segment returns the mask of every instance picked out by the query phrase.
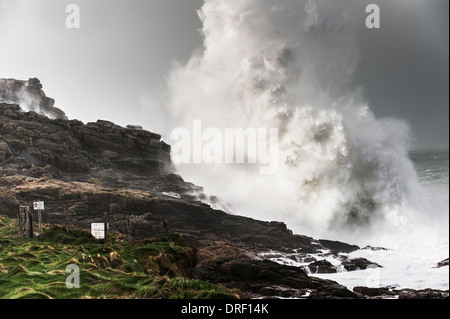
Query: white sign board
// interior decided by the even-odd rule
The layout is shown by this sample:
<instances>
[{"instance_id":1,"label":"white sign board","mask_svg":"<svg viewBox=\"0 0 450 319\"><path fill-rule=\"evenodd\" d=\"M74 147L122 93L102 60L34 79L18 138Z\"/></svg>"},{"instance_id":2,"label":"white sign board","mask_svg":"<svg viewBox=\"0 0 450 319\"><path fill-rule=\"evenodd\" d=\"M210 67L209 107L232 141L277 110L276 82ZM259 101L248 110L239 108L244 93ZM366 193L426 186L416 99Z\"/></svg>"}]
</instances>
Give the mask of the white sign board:
<instances>
[{"instance_id":1,"label":"white sign board","mask_svg":"<svg viewBox=\"0 0 450 319\"><path fill-rule=\"evenodd\" d=\"M91 233L95 238L99 239L103 239L105 238L104 229L104 223L91 223ZM109 223L107 226L109 230Z\"/></svg>"},{"instance_id":2,"label":"white sign board","mask_svg":"<svg viewBox=\"0 0 450 319\"><path fill-rule=\"evenodd\" d=\"M38 201L40 202L34 202L33 205L34 210L44 210L44 202L42 201Z\"/></svg>"}]
</instances>

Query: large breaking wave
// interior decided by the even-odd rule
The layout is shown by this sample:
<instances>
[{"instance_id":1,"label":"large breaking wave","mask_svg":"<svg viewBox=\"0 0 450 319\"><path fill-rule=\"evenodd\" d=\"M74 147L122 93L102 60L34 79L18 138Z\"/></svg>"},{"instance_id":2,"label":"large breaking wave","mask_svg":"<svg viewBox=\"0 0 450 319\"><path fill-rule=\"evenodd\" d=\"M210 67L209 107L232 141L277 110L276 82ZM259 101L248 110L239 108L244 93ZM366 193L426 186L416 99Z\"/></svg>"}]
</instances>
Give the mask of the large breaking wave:
<instances>
[{"instance_id":1,"label":"large breaking wave","mask_svg":"<svg viewBox=\"0 0 450 319\"><path fill-rule=\"evenodd\" d=\"M214 127L219 129L256 127L279 128L279 166L276 174L262 175L247 165L226 164L186 164L177 166L183 177L205 187L206 193L218 195L224 203L229 203L229 211L266 220L282 220L296 233L333 237L357 242L372 240L381 234L411 234L429 222L424 212L423 193L412 164L408 157L409 129L407 123L398 120L375 118L364 98L361 87L352 87L352 77L359 60L355 22L345 6L334 1L264 0L241 0L237 1L207 0L199 12L203 25L204 48L192 57L188 63L174 68L169 79L169 101L167 107L176 126L191 128L194 120L201 120L204 127Z\"/></svg>"}]
</instances>

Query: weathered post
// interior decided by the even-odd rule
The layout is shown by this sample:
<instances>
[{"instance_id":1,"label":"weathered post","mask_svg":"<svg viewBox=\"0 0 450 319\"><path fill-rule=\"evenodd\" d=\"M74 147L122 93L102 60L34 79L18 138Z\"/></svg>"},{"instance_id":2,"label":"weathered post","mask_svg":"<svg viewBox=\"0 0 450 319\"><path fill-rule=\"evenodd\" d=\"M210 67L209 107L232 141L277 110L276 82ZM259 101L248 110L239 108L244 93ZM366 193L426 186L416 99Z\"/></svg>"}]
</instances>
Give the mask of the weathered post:
<instances>
[{"instance_id":1,"label":"weathered post","mask_svg":"<svg viewBox=\"0 0 450 319\"><path fill-rule=\"evenodd\" d=\"M38 218L39 228L39 232L42 233L42 211L40 208L38 211Z\"/></svg>"},{"instance_id":2,"label":"weathered post","mask_svg":"<svg viewBox=\"0 0 450 319\"><path fill-rule=\"evenodd\" d=\"M131 234L130 219L130 215L127 215L126 224L127 222L127 228L128 238L130 242L132 241Z\"/></svg>"},{"instance_id":3,"label":"weathered post","mask_svg":"<svg viewBox=\"0 0 450 319\"><path fill-rule=\"evenodd\" d=\"M104 214L104 243L106 243L108 238L108 214L106 211Z\"/></svg>"},{"instance_id":4,"label":"weathered post","mask_svg":"<svg viewBox=\"0 0 450 319\"><path fill-rule=\"evenodd\" d=\"M19 209L18 213L17 218L19 225L19 234L22 239L24 238L24 233L25 215L25 207L27 206L20 206Z\"/></svg>"},{"instance_id":5,"label":"weathered post","mask_svg":"<svg viewBox=\"0 0 450 319\"><path fill-rule=\"evenodd\" d=\"M164 230L165 230L166 235L168 239L168 241L173 241L172 238L171 233L163 217L161 217L162 222Z\"/></svg>"},{"instance_id":6,"label":"weathered post","mask_svg":"<svg viewBox=\"0 0 450 319\"><path fill-rule=\"evenodd\" d=\"M24 238L33 238L33 215L28 206L23 206L24 224Z\"/></svg>"},{"instance_id":7,"label":"weathered post","mask_svg":"<svg viewBox=\"0 0 450 319\"><path fill-rule=\"evenodd\" d=\"M66 208L64 208L64 213L66 222L66 226L69 233L71 232L71 222Z\"/></svg>"}]
</instances>

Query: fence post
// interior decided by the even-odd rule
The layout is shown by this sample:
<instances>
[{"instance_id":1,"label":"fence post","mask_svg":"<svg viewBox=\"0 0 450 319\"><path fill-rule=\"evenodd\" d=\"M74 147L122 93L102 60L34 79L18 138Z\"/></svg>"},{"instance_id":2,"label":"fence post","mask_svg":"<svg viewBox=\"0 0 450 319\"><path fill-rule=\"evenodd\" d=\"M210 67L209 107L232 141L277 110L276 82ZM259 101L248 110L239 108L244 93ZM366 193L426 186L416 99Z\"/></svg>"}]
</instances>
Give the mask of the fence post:
<instances>
[{"instance_id":1,"label":"fence post","mask_svg":"<svg viewBox=\"0 0 450 319\"><path fill-rule=\"evenodd\" d=\"M127 219L126 220L127 226L128 238L130 242L132 241L131 236L130 218L130 215L127 215Z\"/></svg>"},{"instance_id":2,"label":"fence post","mask_svg":"<svg viewBox=\"0 0 450 319\"><path fill-rule=\"evenodd\" d=\"M40 233L42 233L42 211L40 208L38 211L38 215L39 229Z\"/></svg>"},{"instance_id":3,"label":"fence post","mask_svg":"<svg viewBox=\"0 0 450 319\"><path fill-rule=\"evenodd\" d=\"M24 238L24 222L25 218L24 213L24 206L19 206L19 210L17 215L17 219L19 224L19 234L22 239Z\"/></svg>"},{"instance_id":4,"label":"fence post","mask_svg":"<svg viewBox=\"0 0 450 319\"><path fill-rule=\"evenodd\" d=\"M71 222L66 208L64 208L64 212L67 228L67 229L70 234L71 230Z\"/></svg>"},{"instance_id":5,"label":"fence post","mask_svg":"<svg viewBox=\"0 0 450 319\"><path fill-rule=\"evenodd\" d=\"M21 221L22 227L21 227L23 235L23 238L33 238L33 215L28 206L21 206Z\"/></svg>"},{"instance_id":6,"label":"fence post","mask_svg":"<svg viewBox=\"0 0 450 319\"><path fill-rule=\"evenodd\" d=\"M104 214L104 243L106 243L108 238L108 214L106 211Z\"/></svg>"},{"instance_id":7,"label":"fence post","mask_svg":"<svg viewBox=\"0 0 450 319\"><path fill-rule=\"evenodd\" d=\"M173 241L172 238L171 233L168 226L165 221L163 217L161 217L162 222L168 241Z\"/></svg>"}]
</instances>

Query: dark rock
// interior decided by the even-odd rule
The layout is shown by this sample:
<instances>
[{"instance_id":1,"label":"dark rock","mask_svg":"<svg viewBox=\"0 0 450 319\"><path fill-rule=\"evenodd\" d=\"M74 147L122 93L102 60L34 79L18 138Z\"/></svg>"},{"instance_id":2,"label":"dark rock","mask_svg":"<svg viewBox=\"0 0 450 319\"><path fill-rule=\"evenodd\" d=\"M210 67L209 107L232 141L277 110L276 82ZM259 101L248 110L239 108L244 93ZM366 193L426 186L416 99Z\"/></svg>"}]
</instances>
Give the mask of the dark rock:
<instances>
[{"instance_id":1,"label":"dark rock","mask_svg":"<svg viewBox=\"0 0 450 319\"><path fill-rule=\"evenodd\" d=\"M449 266L449 258L445 259L439 262L436 267L438 268L446 266Z\"/></svg>"},{"instance_id":2,"label":"dark rock","mask_svg":"<svg viewBox=\"0 0 450 319\"><path fill-rule=\"evenodd\" d=\"M12 79L0 79L0 101L2 100L11 103L22 104L22 107L55 118L68 119L62 110L54 107L55 101L54 99L47 97L42 89L42 85L38 78L31 78L27 81L24 81ZM2 114L11 118L17 119L19 116L11 110L7 110Z\"/></svg>"},{"instance_id":3,"label":"dark rock","mask_svg":"<svg viewBox=\"0 0 450 319\"><path fill-rule=\"evenodd\" d=\"M449 290L445 291L430 289L417 290L409 289L402 289L398 294L398 299L449 299Z\"/></svg>"},{"instance_id":4,"label":"dark rock","mask_svg":"<svg viewBox=\"0 0 450 319\"><path fill-rule=\"evenodd\" d=\"M370 268L372 268L383 267L379 265L364 258L357 258L353 259L343 260L342 264L347 271L364 270L369 267Z\"/></svg>"},{"instance_id":5,"label":"dark rock","mask_svg":"<svg viewBox=\"0 0 450 319\"><path fill-rule=\"evenodd\" d=\"M311 273L336 273L337 271L336 267L332 265L329 261L324 260L320 260L309 264L308 267L311 271Z\"/></svg>"},{"instance_id":6,"label":"dark rock","mask_svg":"<svg viewBox=\"0 0 450 319\"><path fill-rule=\"evenodd\" d=\"M301 268L283 265L267 260L262 260L254 259L252 252L243 247L238 247L229 243L222 243L221 245L211 246L207 249L201 249L198 254L199 262L193 272L195 278L221 284L227 287L237 288L244 293L244 297L259 297L263 296L278 297L311 298L356 298L359 296L333 281L313 277L309 277Z\"/></svg>"},{"instance_id":7,"label":"dark rock","mask_svg":"<svg viewBox=\"0 0 450 319\"><path fill-rule=\"evenodd\" d=\"M159 135L144 131L140 131L138 136L131 130L118 126L106 121L100 121L85 125L78 121L70 121L62 119L52 120L32 112L25 113L17 110L15 105L0 104L0 125L2 132L0 139L0 165L5 169L29 169L33 164L41 169L30 172L26 171L23 175L30 175L34 177L40 172L42 176L46 175L45 168L48 164L57 168L68 177L83 180L81 176L72 176L81 173L87 174L84 180L94 177L106 184L110 181L111 175L103 170L105 167L113 169L118 176L111 180L129 180L132 185L137 185L137 178L144 188L151 184L148 175L158 175L163 172L173 172L173 166L170 159L170 149L162 141L155 139Z\"/></svg>"},{"instance_id":8,"label":"dark rock","mask_svg":"<svg viewBox=\"0 0 450 319\"><path fill-rule=\"evenodd\" d=\"M373 288L357 286L352 290L356 293L361 296L365 296L370 299L449 299L449 291L438 290L434 289L424 289L420 290L408 289L395 289L388 287Z\"/></svg>"},{"instance_id":9,"label":"dark rock","mask_svg":"<svg viewBox=\"0 0 450 319\"><path fill-rule=\"evenodd\" d=\"M349 253L360 249L360 247L356 245L353 245L345 243L338 241L327 240L323 239L319 239L319 242L324 248L329 249L333 251L345 253Z\"/></svg>"},{"instance_id":10,"label":"dark rock","mask_svg":"<svg viewBox=\"0 0 450 319\"><path fill-rule=\"evenodd\" d=\"M387 287L376 288L372 288L360 286L357 286L353 288L354 292L362 294L366 296L372 297L379 296L383 296L387 297L388 296L393 296L397 294Z\"/></svg>"},{"instance_id":11,"label":"dark rock","mask_svg":"<svg viewBox=\"0 0 450 319\"><path fill-rule=\"evenodd\" d=\"M318 260L314 257L309 256L309 257L302 258L304 259L302 261L305 263L311 263L316 261Z\"/></svg>"},{"instance_id":12,"label":"dark rock","mask_svg":"<svg viewBox=\"0 0 450 319\"><path fill-rule=\"evenodd\" d=\"M369 245L367 246L366 246L363 248L360 249L365 250L378 251L381 250L388 250L387 248L381 247L374 247Z\"/></svg>"}]
</instances>

